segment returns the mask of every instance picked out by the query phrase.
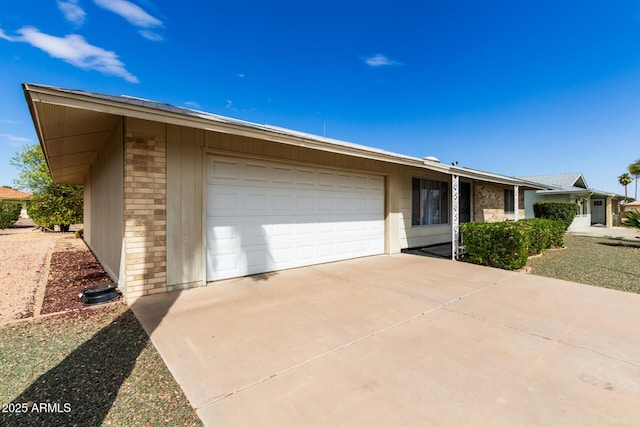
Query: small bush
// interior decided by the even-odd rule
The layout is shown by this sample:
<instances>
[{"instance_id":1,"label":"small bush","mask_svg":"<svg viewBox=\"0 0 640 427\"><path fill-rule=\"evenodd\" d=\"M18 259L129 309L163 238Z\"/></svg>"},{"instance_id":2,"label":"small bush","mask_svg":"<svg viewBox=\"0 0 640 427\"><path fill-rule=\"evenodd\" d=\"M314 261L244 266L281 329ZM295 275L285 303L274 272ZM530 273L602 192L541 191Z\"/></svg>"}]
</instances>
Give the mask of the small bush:
<instances>
[{"instance_id":1,"label":"small bush","mask_svg":"<svg viewBox=\"0 0 640 427\"><path fill-rule=\"evenodd\" d=\"M473 263L510 270L514 270L524 267L527 261L530 236L526 224L521 222L508 221L496 223L462 223L460 227L466 252L469 256L468 260Z\"/></svg>"},{"instance_id":2,"label":"small bush","mask_svg":"<svg viewBox=\"0 0 640 427\"><path fill-rule=\"evenodd\" d=\"M529 255L534 255L542 253L545 250L552 247L562 247L564 244L565 223L560 220L555 220L540 218L535 218L533 219L526 219L519 221L525 224L528 230L530 238L530 244L528 250Z\"/></svg>"},{"instance_id":3,"label":"small bush","mask_svg":"<svg viewBox=\"0 0 640 427\"><path fill-rule=\"evenodd\" d=\"M578 212L579 207L578 204L569 202L537 202L533 204L535 218L543 218L563 221L565 227L565 231L568 229Z\"/></svg>"},{"instance_id":4,"label":"small bush","mask_svg":"<svg viewBox=\"0 0 640 427\"><path fill-rule=\"evenodd\" d=\"M11 202L2 202L0 205L0 229L3 229L13 227L14 223L19 219L22 208L21 203Z\"/></svg>"},{"instance_id":5,"label":"small bush","mask_svg":"<svg viewBox=\"0 0 640 427\"><path fill-rule=\"evenodd\" d=\"M83 238L84 234L83 228L79 229L75 232L75 237L78 238Z\"/></svg>"},{"instance_id":6,"label":"small bush","mask_svg":"<svg viewBox=\"0 0 640 427\"><path fill-rule=\"evenodd\" d=\"M496 223L463 223L460 227L465 249L468 255L468 261L478 264L510 270L520 269L526 265L528 256L538 254L551 247L560 247L564 244L565 223L559 220L541 219L528 219L515 222L511 221Z\"/></svg>"}]
</instances>

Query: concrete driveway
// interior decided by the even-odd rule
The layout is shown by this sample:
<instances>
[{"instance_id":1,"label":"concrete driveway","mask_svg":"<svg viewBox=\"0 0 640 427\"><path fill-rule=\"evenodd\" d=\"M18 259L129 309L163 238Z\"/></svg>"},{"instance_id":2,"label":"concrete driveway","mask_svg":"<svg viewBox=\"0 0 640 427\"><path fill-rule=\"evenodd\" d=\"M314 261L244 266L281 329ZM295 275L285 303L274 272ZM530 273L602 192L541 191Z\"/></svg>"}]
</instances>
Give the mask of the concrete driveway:
<instances>
[{"instance_id":1,"label":"concrete driveway","mask_svg":"<svg viewBox=\"0 0 640 427\"><path fill-rule=\"evenodd\" d=\"M206 426L308 425L415 426L436 425L638 425L640 418L640 295L426 257L402 254L358 259L221 282L203 288L142 298L132 306L170 369Z\"/></svg>"}]
</instances>

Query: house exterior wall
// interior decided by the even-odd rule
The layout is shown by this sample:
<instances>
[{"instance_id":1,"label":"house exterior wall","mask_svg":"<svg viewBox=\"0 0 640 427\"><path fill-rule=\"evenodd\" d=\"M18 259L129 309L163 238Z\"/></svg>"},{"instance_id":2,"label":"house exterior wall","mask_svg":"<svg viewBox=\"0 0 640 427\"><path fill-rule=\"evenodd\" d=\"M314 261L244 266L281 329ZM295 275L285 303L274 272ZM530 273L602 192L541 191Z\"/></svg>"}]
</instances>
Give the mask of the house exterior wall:
<instances>
[{"instance_id":1,"label":"house exterior wall","mask_svg":"<svg viewBox=\"0 0 640 427\"><path fill-rule=\"evenodd\" d=\"M504 208L504 189L513 189L513 186L508 186L483 182L476 182L473 188L473 220L476 222L498 222L515 219L515 213L505 213ZM523 190L519 190L518 198L518 214L519 218L524 218L526 209L525 206L525 198Z\"/></svg>"},{"instance_id":2,"label":"house exterior wall","mask_svg":"<svg viewBox=\"0 0 640 427\"><path fill-rule=\"evenodd\" d=\"M399 178L400 184L396 190L399 196L399 215L401 220L399 225L400 229L399 242L401 249L411 248L451 242L451 223L438 225L416 226L412 226L412 177L421 178L447 182L451 192L451 176L449 175L423 169L405 167L401 167L399 171Z\"/></svg>"},{"instance_id":3,"label":"house exterior wall","mask_svg":"<svg viewBox=\"0 0 640 427\"><path fill-rule=\"evenodd\" d=\"M203 285L206 277L205 264L204 201L204 131L169 124L167 128L167 291Z\"/></svg>"},{"instance_id":4,"label":"house exterior wall","mask_svg":"<svg viewBox=\"0 0 640 427\"><path fill-rule=\"evenodd\" d=\"M124 156L124 292L127 299L134 299L140 296L167 291L166 262L166 215L167 207L166 184L167 175L166 160L166 125L160 123L128 118L125 121Z\"/></svg>"},{"instance_id":5,"label":"house exterior wall","mask_svg":"<svg viewBox=\"0 0 640 427\"><path fill-rule=\"evenodd\" d=\"M111 278L116 282L120 282L120 274L122 247L123 225L123 123L119 121L92 164L90 171L84 183L84 239Z\"/></svg>"},{"instance_id":6,"label":"house exterior wall","mask_svg":"<svg viewBox=\"0 0 640 427\"><path fill-rule=\"evenodd\" d=\"M122 271L125 294L129 300L144 295L206 285L205 190L205 167L207 155L253 158L383 175L385 179L385 253L396 253L405 248L423 246L451 241L451 225L411 226L412 178L416 177L443 181L451 184L451 176L443 173L356 157L327 152L242 136L127 118L124 129L124 251ZM478 221L501 221L514 215L504 214L504 189L513 187L473 182L472 189L473 220ZM520 206L524 206L522 191ZM519 214L524 217L524 208Z\"/></svg>"},{"instance_id":7,"label":"house exterior wall","mask_svg":"<svg viewBox=\"0 0 640 427\"><path fill-rule=\"evenodd\" d=\"M541 195L536 193L536 190L529 190L525 192L525 200L526 218L535 218L533 207L534 203L541 201L558 202L562 202L566 203L574 201L576 200L571 198L569 194L545 194ZM591 226L591 221L590 200L587 198L586 206L588 211L586 214L576 215L568 230L572 230Z\"/></svg>"},{"instance_id":8,"label":"house exterior wall","mask_svg":"<svg viewBox=\"0 0 640 427\"><path fill-rule=\"evenodd\" d=\"M167 175L166 196L166 291L204 285L206 281L204 209L206 205L204 186L205 160L208 154L255 158L380 174L385 175L385 253L396 253L405 248L447 242L451 240L451 226L445 225L415 227L411 226L411 180L414 176L450 182L450 175L360 158L314 150L240 136L200 130L174 125L166 125L166 171ZM162 134L162 128L157 133Z\"/></svg>"}]
</instances>

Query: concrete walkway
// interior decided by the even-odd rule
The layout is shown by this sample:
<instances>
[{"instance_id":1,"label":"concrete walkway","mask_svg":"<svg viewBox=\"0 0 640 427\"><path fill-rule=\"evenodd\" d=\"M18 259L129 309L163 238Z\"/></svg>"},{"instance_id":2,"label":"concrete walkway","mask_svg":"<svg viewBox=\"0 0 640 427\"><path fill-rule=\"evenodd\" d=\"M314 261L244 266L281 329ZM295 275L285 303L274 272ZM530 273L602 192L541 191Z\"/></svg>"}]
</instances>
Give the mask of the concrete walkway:
<instances>
[{"instance_id":1,"label":"concrete walkway","mask_svg":"<svg viewBox=\"0 0 640 427\"><path fill-rule=\"evenodd\" d=\"M340 425L382 426L469 425L511 426L516 425L637 425L640 415L640 295L427 257L399 254L358 259L221 282L204 288L141 298L132 307L205 425L261 426Z\"/></svg>"},{"instance_id":2,"label":"concrete walkway","mask_svg":"<svg viewBox=\"0 0 640 427\"><path fill-rule=\"evenodd\" d=\"M635 240L640 239L640 230L633 228L617 226L607 228L603 226L591 226L572 230L568 233L578 235L587 235L597 237L606 237L619 238L627 240Z\"/></svg>"}]
</instances>

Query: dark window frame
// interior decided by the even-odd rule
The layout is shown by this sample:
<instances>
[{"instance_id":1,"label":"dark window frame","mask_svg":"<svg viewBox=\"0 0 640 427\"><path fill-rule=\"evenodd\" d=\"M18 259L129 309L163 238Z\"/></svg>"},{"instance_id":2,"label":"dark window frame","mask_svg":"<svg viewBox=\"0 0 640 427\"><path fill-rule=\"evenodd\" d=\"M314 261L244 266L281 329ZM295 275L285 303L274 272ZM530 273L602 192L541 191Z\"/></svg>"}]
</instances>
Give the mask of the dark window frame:
<instances>
[{"instance_id":1,"label":"dark window frame","mask_svg":"<svg viewBox=\"0 0 640 427\"><path fill-rule=\"evenodd\" d=\"M412 177L412 226L416 227L446 225L450 225L450 186L448 182L435 179Z\"/></svg>"},{"instance_id":2,"label":"dark window frame","mask_svg":"<svg viewBox=\"0 0 640 427\"><path fill-rule=\"evenodd\" d=\"M515 205L514 201L515 193L514 189L510 189L506 188L508 189L504 189L504 213L507 214L515 213Z\"/></svg>"}]
</instances>

